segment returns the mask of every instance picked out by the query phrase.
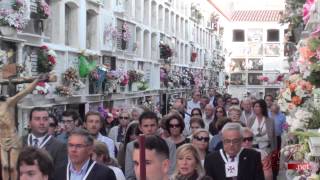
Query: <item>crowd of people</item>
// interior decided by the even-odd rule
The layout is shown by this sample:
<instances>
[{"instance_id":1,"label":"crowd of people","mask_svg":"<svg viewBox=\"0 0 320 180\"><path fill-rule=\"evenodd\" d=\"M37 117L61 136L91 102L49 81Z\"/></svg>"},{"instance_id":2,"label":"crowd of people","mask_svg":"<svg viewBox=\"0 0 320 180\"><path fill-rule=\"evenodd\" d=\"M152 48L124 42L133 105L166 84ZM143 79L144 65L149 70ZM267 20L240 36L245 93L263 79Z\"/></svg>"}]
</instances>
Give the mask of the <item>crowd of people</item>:
<instances>
[{"instance_id":1,"label":"crowd of people","mask_svg":"<svg viewBox=\"0 0 320 180\"><path fill-rule=\"evenodd\" d=\"M181 97L175 99L169 113L160 118L154 111L143 111L139 108L121 111L118 117L111 121L106 118L102 118L99 112L88 111L82 118L78 112L68 110L62 113L62 118L58 120L49 113L48 109L37 107L31 110L29 120L29 134L22 137L23 149L18 157L17 168L17 173L20 180L78 180L82 179L93 180L131 180L140 179L140 145L137 140L139 134L145 134L146 174L146 180L192 180L205 179L222 180L227 179L250 180L271 180L277 177L277 160L281 139L282 127L285 122L285 116L279 111L279 107L271 95L266 95L264 99L258 99L251 97L240 99L227 94L219 94L215 88L210 88L207 93L202 93L198 90L193 91L191 101ZM59 123L63 124L62 132Z\"/></svg>"}]
</instances>

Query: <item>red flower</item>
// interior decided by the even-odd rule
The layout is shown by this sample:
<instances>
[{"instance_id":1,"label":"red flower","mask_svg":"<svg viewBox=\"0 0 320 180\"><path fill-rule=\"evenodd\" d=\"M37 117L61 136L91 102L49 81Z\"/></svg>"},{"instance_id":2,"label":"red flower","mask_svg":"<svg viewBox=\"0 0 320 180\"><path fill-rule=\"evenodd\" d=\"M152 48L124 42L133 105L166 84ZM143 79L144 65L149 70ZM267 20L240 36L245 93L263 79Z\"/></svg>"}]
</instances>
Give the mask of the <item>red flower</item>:
<instances>
[{"instance_id":1,"label":"red flower","mask_svg":"<svg viewBox=\"0 0 320 180\"><path fill-rule=\"evenodd\" d=\"M45 87L45 82L39 82L38 81L37 86Z\"/></svg>"},{"instance_id":2,"label":"red flower","mask_svg":"<svg viewBox=\"0 0 320 180\"><path fill-rule=\"evenodd\" d=\"M44 45L40 47L41 49L48 50L49 48L45 45Z\"/></svg>"},{"instance_id":3,"label":"red flower","mask_svg":"<svg viewBox=\"0 0 320 180\"><path fill-rule=\"evenodd\" d=\"M55 57L54 57L50 55L48 55L48 60L52 65L56 64L56 62Z\"/></svg>"}]
</instances>

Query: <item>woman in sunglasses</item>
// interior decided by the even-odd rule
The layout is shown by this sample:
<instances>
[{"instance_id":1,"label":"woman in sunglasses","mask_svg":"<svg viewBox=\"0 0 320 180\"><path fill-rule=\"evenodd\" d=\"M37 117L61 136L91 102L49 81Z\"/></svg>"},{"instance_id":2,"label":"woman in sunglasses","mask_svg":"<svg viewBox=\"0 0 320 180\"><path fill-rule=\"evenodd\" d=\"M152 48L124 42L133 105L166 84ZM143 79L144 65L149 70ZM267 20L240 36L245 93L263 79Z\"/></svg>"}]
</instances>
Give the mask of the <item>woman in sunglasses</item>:
<instances>
[{"instance_id":1,"label":"woman in sunglasses","mask_svg":"<svg viewBox=\"0 0 320 180\"><path fill-rule=\"evenodd\" d=\"M254 134L253 133L249 128L245 127L244 129L243 127L243 138L242 147L245 148L250 149L254 149L259 152L261 153L261 160L262 162L265 179L266 180L272 180L273 178L271 162L270 156L263 150L254 148L253 147Z\"/></svg>"},{"instance_id":2,"label":"woman in sunglasses","mask_svg":"<svg viewBox=\"0 0 320 180\"><path fill-rule=\"evenodd\" d=\"M210 139L209 132L205 129L197 129L194 133L193 132L192 143L199 151L201 162L202 167L204 165L204 161L205 157L208 152L208 147Z\"/></svg>"},{"instance_id":3,"label":"woman in sunglasses","mask_svg":"<svg viewBox=\"0 0 320 180\"><path fill-rule=\"evenodd\" d=\"M131 117L129 112L127 111L122 111L119 115L118 121L119 119L119 125L112 127L109 133L108 137L109 137L114 141L117 148L119 151L119 148L120 144L124 143L124 138L128 124L131 122Z\"/></svg>"},{"instance_id":4,"label":"woman in sunglasses","mask_svg":"<svg viewBox=\"0 0 320 180\"><path fill-rule=\"evenodd\" d=\"M181 146L177 149L176 160L176 166L175 171L170 180L198 180L202 178L204 174L204 170L202 165L201 164L200 156L198 151L196 147L191 144L188 143Z\"/></svg>"},{"instance_id":5,"label":"woman in sunglasses","mask_svg":"<svg viewBox=\"0 0 320 180\"><path fill-rule=\"evenodd\" d=\"M176 145L176 149L177 148L182 145L189 142L188 139L185 138L182 133L185 127L185 125L182 117L179 113L171 112L173 113L169 113L165 118L165 126L170 136L167 138L171 141Z\"/></svg>"},{"instance_id":6,"label":"woman in sunglasses","mask_svg":"<svg viewBox=\"0 0 320 180\"><path fill-rule=\"evenodd\" d=\"M191 117L197 117L195 116L200 117L202 118L202 113L200 108L193 108L191 112Z\"/></svg>"}]
</instances>

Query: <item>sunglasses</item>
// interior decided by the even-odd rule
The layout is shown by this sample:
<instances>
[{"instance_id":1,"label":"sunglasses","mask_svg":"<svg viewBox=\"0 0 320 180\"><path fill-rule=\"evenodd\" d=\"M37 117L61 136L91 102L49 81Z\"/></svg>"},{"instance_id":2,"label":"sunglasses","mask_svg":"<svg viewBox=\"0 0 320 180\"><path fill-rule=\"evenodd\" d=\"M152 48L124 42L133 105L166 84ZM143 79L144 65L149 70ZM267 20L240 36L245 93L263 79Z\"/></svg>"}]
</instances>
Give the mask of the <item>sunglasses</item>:
<instances>
[{"instance_id":1,"label":"sunglasses","mask_svg":"<svg viewBox=\"0 0 320 180\"><path fill-rule=\"evenodd\" d=\"M194 140L195 139L199 141L209 142L210 138L208 137L202 137L194 136Z\"/></svg>"},{"instance_id":2,"label":"sunglasses","mask_svg":"<svg viewBox=\"0 0 320 180\"><path fill-rule=\"evenodd\" d=\"M233 102L230 104L235 105L239 105L239 103L237 102Z\"/></svg>"},{"instance_id":3,"label":"sunglasses","mask_svg":"<svg viewBox=\"0 0 320 180\"><path fill-rule=\"evenodd\" d=\"M129 119L129 117L120 116L119 119Z\"/></svg>"},{"instance_id":4,"label":"sunglasses","mask_svg":"<svg viewBox=\"0 0 320 180\"><path fill-rule=\"evenodd\" d=\"M169 124L169 127L172 128L180 128L181 127L180 124Z\"/></svg>"},{"instance_id":5,"label":"sunglasses","mask_svg":"<svg viewBox=\"0 0 320 180\"><path fill-rule=\"evenodd\" d=\"M250 141L248 142L252 142L254 138L252 137L245 137L244 139L243 137L243 142Z\"/></svg>"}]
</instances>

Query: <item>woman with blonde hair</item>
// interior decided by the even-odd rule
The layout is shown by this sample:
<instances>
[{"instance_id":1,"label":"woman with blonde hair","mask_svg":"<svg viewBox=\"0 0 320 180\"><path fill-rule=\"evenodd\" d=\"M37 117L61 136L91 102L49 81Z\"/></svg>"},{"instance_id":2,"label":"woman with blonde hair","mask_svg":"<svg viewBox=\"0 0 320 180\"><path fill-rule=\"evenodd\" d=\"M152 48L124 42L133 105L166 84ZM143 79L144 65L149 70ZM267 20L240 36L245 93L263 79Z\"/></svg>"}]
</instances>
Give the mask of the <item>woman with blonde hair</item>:
<instances>
[{"instance_id":1,"label":"woman with blonde hair","mask_svg":"<svg viewBox=\"0 0 320 180\"><path fill-rule=\"evenodd\" d=\"M176 168L174 173L170 180L198 180L202 178L204 174L204 170L201 164L201 161L199 153L196 147L191 144L188 143L181 146L177 149L176 160Z\"/></svg>"},{"instance_id":2,"label":"woman with blonde hair","mask_svg":"<svg viewBox=\"0 0 320 180\"><path fill-rule=\"evenodd\" d=\"M201 165L203 166L204 165L204 161L205 157L208 152L208 148L210 139L209 133L210 134L208 130L204 129L198 129L194 131L192 138L192 144L198 149L201 161Z\"/></svg>"}]
</instances>

